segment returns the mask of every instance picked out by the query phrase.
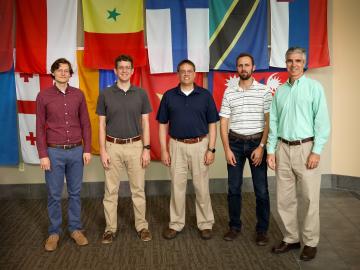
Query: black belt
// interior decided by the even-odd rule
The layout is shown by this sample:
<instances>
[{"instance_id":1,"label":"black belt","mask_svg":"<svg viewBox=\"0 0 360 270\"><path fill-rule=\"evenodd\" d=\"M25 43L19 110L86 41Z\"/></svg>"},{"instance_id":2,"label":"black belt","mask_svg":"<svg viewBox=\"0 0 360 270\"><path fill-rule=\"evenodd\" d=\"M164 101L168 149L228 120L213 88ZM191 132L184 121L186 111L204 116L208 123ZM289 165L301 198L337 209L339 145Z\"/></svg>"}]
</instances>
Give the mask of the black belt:
<instances>
[{"instance_id":1,"label":"black belt","mask_svg":"<svg viewBox=\"0 0 360 270\"><path fill-rule=\"evenodd\" d=\"M118 144L125 144L135 142L141 140L141 136L132 137L132 138L123 139L121 138L117 138L107 135L106 138L107 141Z\"/></svg>"},{"instance_id":2,"label":"black belt","mask_svg":"<svg viewBox=\"0 0 360 270\"><path fill-rule=\"evenodd\" d=\"M309 137L301 140L289 141L284 139L280 137L278 139L282 142L289 145L289 146L300 145L303 143L310 142L310 141L314 141L314 137Z\"/></svg>"},{"instance_id":3,"label":"black belt","mask_svg":"<svg viewBox=\"0 0 360 270\"><path fill-rule=\"evenodd\" d=\"M80 143L68 144L60 145L62 144L56 144L48 143L47 146L53 148L57 148L66 150L74 148L82 145L82 142L78 142Z\"/></svg>"},{"instance_id":4,"label":"black belt","mask_svg":"<svg viewBox=\"0 0 360 270\"><path fill-rule=\"evenodd\" d=\"M263 132L255 133L257 134L245 135L239 134L231 130L229 130L229 138L234 139L246 140L250 140L261 139L263 135Z\"/></svg>"}]
</instances>

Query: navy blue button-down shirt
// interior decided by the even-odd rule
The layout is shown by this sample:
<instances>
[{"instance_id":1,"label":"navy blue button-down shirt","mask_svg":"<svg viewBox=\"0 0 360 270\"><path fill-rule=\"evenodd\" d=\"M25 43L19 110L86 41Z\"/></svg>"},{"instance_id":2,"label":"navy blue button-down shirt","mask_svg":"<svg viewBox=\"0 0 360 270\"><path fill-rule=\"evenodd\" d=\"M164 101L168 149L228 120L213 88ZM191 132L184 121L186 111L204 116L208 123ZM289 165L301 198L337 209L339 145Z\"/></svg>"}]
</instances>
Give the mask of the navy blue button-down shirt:
<instances>
[{"instance_id":1,"label":"navy blue button-down shirt","mask_svg":"<svg viewBox=\"0 0 360 270\"><path fill-rule=\"evenodd\" d=\"M208 134L208 124L217 122L219 118L215 103L212 96L209 91L203 88L196 86L189 96L187 96L181 91L179 86L169 90L163 95L157 115L157 120L162 124L169 123L169 133L171 137L178 139L182 139L199 137Z\"/></svg>"}]
</instances>

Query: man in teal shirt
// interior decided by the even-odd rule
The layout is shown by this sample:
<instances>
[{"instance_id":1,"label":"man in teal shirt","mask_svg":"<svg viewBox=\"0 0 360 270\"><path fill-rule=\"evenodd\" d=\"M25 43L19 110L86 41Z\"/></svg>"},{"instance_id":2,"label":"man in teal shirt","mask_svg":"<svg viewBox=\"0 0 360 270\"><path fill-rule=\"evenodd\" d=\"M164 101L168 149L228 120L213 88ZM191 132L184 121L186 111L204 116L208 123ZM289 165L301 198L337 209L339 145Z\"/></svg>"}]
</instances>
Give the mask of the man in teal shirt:
<instances>
[{"instance_id":1,"label":"man in teal shirt","mask_svg":"<svg viewBox=\"0 0 360 270\"><path fill-rule=\"evenodd\" d=\"M304 71L306 60L306 52L304 48L292 47L286 53L286 65L289 76L288 81L278 88L272 102L270 113L270 130L267 148L268 152L267 159L268 166L276 172L277 196L277 208L285 229L283 240L272 249L273 253L279 254L294 249L300 248L300 236L305 244L300 256L300 260L312 260L316 255L320 232L319 211L319 205L321 174L319 166L321 152L328 138L330 131L329 117L323 88L320 83L305 76ZM304 219L301 232L299 232L297 205L297 185L299 185L302 198L302 204Z\"/></svg>"}]
</instances>

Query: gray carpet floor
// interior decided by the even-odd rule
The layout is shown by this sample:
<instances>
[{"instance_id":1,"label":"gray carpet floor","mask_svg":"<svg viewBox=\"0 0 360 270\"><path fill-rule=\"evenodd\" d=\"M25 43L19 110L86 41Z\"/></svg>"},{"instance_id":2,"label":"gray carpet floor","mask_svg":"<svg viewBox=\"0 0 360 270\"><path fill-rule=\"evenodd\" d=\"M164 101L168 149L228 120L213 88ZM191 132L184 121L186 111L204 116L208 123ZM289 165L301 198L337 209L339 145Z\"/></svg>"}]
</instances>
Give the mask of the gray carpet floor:
<instances>
[{"instance_id":1,"label":"gray carpet floor","mask_svg":"<svg viewBox=\"0 0 360 270\"><path fill-rule=\"evenodd\" d=\"M102 199L90 198L82 199L83 215L82 219L90 244L85 247L77 247L66 230L66 217L67 201L63 201L63 228L64 232L61 236L58 249L54 252L45 252L43 247L44 241L47 236L47 219L46 200L0 200L0 268L5 270L12 269L210 269L299 269L299 265L292 253L275 255L270 252L271 246L281 238L281 232L271 216L269 233L270 241L269 246L259 247L254 243L255 211L255 199L252 193L244 193L242 217L243 227L241 235L233 242L225 242L222 237L227 228L228 219L226 194L212 194L212 203L215 217L214 234L213 239L207 241L200 239L196 225L194 195L188 195L186 203L186 226L180 235L174 240L164 240L161 235L169 219L169 196L152 196L147 198L147 215L153 237L153 241L145 242L139 240L134 229L132 204L130 198L120 198L118 209L119 220L118 236L111 245L101 245L101 239L105 224Z\"/></svg>"}]
</instances>

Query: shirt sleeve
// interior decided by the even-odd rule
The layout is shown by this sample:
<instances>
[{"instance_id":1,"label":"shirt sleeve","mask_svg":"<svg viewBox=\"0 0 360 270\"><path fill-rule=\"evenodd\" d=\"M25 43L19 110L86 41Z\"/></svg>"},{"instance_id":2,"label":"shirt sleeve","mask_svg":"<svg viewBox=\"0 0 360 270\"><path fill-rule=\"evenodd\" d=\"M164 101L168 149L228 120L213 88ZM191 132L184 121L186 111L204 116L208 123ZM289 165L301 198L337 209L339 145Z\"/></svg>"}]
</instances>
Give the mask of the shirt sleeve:
<instances>
[{"instance_id":1,"label":"shirt sleeve","mask_svg":"<svg viewBox=\"0 0 360 270\"><path fill-rule=\"evenodd\" d=\"M102 116L106 116L106 112L105 99L104 93L103 92L99 94L97 104L96 112L97 114Z\"/></svg>"},{"instance_id":2,"label":"shirt sleeve","mask_svg":"<svg viewBox=\"0 0 360 270\"><path fill-rule=\"evenodd\" d=\"M219 121L219 117L215 102L214 101L213 97L209 92L208 94L208 105L207 116L207 120L208 124L211 123L215 123L215 122Z\"/></svg>"},{"instance_id":3,"label":"shirt sleeve","mask_svg":"<svg viewBox=\"0 0 360 270\"><path fill-rule=\"evenodd\" d=\"M152 110L149 100L148 95L145 90L141 90L143 91L142 100L142 107L141 114L147 114L151 112L152 112Z\"/></svg>"},{"instance_id":4,"label":"shirt sleeve","mask_svg":"<svg viewBox=\"0 0 360 270\"><path fill-rule=\"evenodd\" d=\"M36 99L36 144L38 152L39 157L40 159L46 157L48 157L47 149L46 136L46 117L45 113L46 111L45 106L41 97L40 93L39 93Z\"/></svg>"},{"instance_id":5,"label":"shirt sleeve","mask_svg":"<svg viewBox=\"0 0 360 270\"><path fill-rule=\"evenodd\" d=\"M273 100L272 101L270 109L270 111L269 132L267 146L267 150L268 154L274 154L277 145L278 139L278 117L277 104L276 100L277 92L276 93Z\"/></svg>"},{"instance_id":6,"label":"shirt sleeve","mask_svg":"<svg viewBox=\"0 0 360 270\"><path fill-rule=\"evenodd\" d=\"M222 101L221 108L219 114L221 117L230 118L231 113L230 104L228 100L228 92L225 90Z\"/></svg>"},{"instance_id":7,"label":"shirt sleeve","mask_svg":"<svg viewBox=\"0 0 360 270\"><path fill-rule=\"evenodd\" d=\"M81 93L82 99L80 105L79 111L80 125L81 125L83 141L84 145L84 153L90 153L91 151L91 126L87 107L85 98L82 92Z\"/></svg>"},{"instance_id":8,"label":"shirt sleeve","mask_svg":"<svg viewBox=\"0 0 360 270\"><path fill-rule=\"evenodd\" d=\"M264 113L268 113L270 111L272 99L272 94L270 90L266 90L266 92L264 96Z\"/></svg>"},{"instance_id":9,"label":"shirt sleeve","mask_svg":"<svg viewBox=\"0 0 360 270\"><path fill-rule=\"evenodd\" d=\"M169 119L168 106L167 95L168 97L167 93L165 93L162 98L160 104L157 114L157 116L156 118L159 123L164 124L168 123Z\"/></svg>"},{"instance_id":10,"label":"shirt sleeve","mask_svg":"<svg viewBox=\"0 0 360 270\"><path fill-rule=\"evenodd\" d=\"M326 99L323 88L320 83L316 82L315 93L313 105L314 119L314 143L312 151L313 153L320 154L324 146L327 141L330 134L330 123Z\"/></svg>"}]
</instances>

